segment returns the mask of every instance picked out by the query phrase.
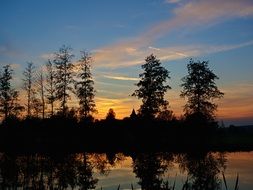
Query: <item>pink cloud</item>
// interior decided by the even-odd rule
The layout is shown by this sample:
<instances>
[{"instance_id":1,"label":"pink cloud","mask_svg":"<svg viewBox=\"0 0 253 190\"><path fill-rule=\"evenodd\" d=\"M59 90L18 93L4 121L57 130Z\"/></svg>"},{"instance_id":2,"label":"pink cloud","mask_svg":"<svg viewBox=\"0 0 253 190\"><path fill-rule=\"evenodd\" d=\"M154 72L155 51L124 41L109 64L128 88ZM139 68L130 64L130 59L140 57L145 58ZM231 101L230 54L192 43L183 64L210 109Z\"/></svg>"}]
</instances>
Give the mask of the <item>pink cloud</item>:
<instances>
[{"instance_id":1,"label":"pink cloud","mask_svg":"<svg viewBox=\"0 0 253 190\"><path fill-rule=\"evenodd\" d=\"M145 32L140 35L128 40L122 41L99 49L99 51L95 51L94 55L95 65L100 66L113 67L117 67L137 65L143 63L143 59L151 52L151 53L155 50L152 45L153 42L159 38L167 34L173 30L188 27L207 25L223 21L232 18L252 16L253 14L253 1L245 0L222 0L224 1L216 0L201 0L193 1L180 2L177 7L173 10L174 16L165 21L157 23ZM169 47L170 51L160 51L161 48L156 48L156 52L161 56L163 60L170 60L177 59L187 56L194 56L202 53L206 53L230 50L229 48L233 49L242 47L248 45L244 43L242 44L236 44L232 47L228 46L224 46L212 47L208 46L208 52L200 51L198 47L194 48L191 48L191 51L183 51L180 49L172 49L176 47ZM165 50L169 50L167 48L163 48ZM251 44L251 42L245 42Z\"/></svg>"}]
</instances>

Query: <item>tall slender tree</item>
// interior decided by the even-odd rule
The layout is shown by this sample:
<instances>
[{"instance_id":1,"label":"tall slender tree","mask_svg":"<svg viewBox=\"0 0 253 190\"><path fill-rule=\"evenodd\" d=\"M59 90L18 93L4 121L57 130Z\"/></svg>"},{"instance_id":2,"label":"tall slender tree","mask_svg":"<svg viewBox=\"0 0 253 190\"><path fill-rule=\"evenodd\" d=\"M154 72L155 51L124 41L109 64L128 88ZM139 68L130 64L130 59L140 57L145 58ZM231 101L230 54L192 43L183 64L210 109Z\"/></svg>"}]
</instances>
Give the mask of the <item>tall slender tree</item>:
<instances>
[{"instance_id":1,"label":"tall slender tree","mask_svg":"<svg viewBox=\"0 0 253 190\"><path fill-rule=\"evenodd\" d=\"M15 90L11 85L11 81L13 78L13 70L12 70L10 65L6 65L4 66L3 67L3 72L0 72L0 114L1 112L4 116L4 119L6 119L11 116L16 116L17 113L22 110L22 108L18 103L18 91Z\"/></svg>"},{"instance_id":2,"label":"tall slender tree","mask_svg":"<svg viewBox=\"0 0 253 190\"><path fill-rule=\"evenodd\" d=\"M80 66L80 71L77 76L78 80L75 85L76 93L77 96L79 100L80 112L81 117L85 119L89 116L96 111L95 106L94 95L95 97L95 91L93 86L94 82L92 78L91 69L91 64L92 59L88 52L82 51L81 54L81 59L79 60Z\"/></svg>"},{"instance_id":3,"label":"tall slender tree","mask_svg":"<svg viewBox=\"0 0 253 190\"><path fill-rule=\"evenodd\" d=\"M37 90L39 94L40 98L40 101L38 98L38 102L40 105L42 113L42 119L46 118L45 117L45 84L43 72L42 67L36 74L36 78Z\"/></svg>"},{"instance_id":4,"label":"tall slender tree","mask_svg":"<svg viewBox=\"0 0 253 190\"><path fill-rule=\"evenodd\" d=\"M27 96L27 105L26 103L27 111L27 117L31 117L32 109L32 100L35 95L34 85L35 77L35 67L33 63L34 62L27 62L27 67L26 67L24 72L23 73L23 77L24 75L23 81L24 83L23 88L26 92Z\"/></svg>"},{"instance_id":5,"label":"tall slender tree","mask_svg":"<svg viewBox=\"0 0 253 190\"><path fill-rule=\"evenodd\" d=\"M47 64L46 65L47 74L46 79L46 86L45 88L47 92L46 99L47 97L47 103L50 104L51 110L51 116L55 115L54 114L54 104L57 99L56 94L55 71L51 60L48 60Z\"/></svg>"},{"instance_id":6,"label":"tall slender tree","mask_svg":"<svg viewBox=\"0 0 253 190\"><path fill-rule=\"evenodd\" d=\"M55 53L55 57L54 62L56 70L55 77L56 75L56 94L57 98L60 102L60 107L62 115L65 116L67 111L67 102L70 97L70 92L73 91L73 81L74 83L73 76L73 70L74 66L72 62L72 58L75 56L71 53L72 49L72 48L69 47L64 45L59 49L59 51Z\"/></svg>"},{"instance_id":7,"label":"tall slender tree","mask_svg":"<svg viewBox=\"0 0 253 190\"><path fill-rule=\"evenodd\" d=\"M152 54L145 59L146 63L142 65L142 69L145 71L138 76L142 79L136 84L139 88L131 95L135 96L142 100L142 105L140 106L139 113L142 116L148 118L155 118L157 114L161 111L161 108L168 105L168 101L164 100L164 96L167 91L167 90L171 88L169 85L163 84L170 78L169 75L169 71L163 67L162 68L160 60L156 58L157 57Z\"/></svg>"},{"instance_id":8,"label":"tall slender tree","mask_svg":"<svg viewBox=\"0 0 253 190\"><path fill-rule=\"evenodd\" d=\"M217 108L217 105L212 100L223 97L224 93L219 90L214 80L220 79L213 73L213 71L209 69L208 62L209 61L205 61L201 62L199 61L195 62L192 58L187 66L188 71L188 75L182 78L183 83L182 84L183 89L180 96L188 99L187 103L184 108L187 115L200 114L204 116L209 120L214 120L214 112Z\"/></svg>"}]
</instances>

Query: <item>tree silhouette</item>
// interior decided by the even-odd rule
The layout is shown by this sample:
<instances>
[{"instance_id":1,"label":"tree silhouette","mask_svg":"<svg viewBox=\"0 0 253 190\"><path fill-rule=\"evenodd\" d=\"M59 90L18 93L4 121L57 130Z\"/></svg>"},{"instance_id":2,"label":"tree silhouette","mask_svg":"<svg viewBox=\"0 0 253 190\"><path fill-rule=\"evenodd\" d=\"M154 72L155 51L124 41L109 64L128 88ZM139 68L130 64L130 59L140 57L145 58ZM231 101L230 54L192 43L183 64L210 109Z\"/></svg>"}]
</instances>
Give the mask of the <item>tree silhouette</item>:
<instances>
[{"instance_id":1,"label":"tree silhouette","mask_svg":"<svg viewBox=\"0 0 253 190\"><path fill-rule=\"evenodd\" d=\"M91 64L91 57L87 52L83 51L81 53L81 59L79 60L80 66L80 71L77 76L79 80L75 83L76 94L79 100L80 112L80 116L84 118L85 120L89 116L94 112L96 111L95 107L94 94L95 93L93 85L94 85L94 81L92 80L91 67L90 62Z\"/></svg>"},{"instance_id":2,"label":"tree silhouette","mask_svg":"<svg viewBox=\"0 0 253 190\"><path fill-rule=\"evenodd\" d=\"M200 115L204 116L208 120L213 120L214 116L214 112L217 108L217 105L211 102L214 99L223 97L224 93L221 92L216 85L215 82L216 79L220 79L213 73L213 71L209 69L207 61L199 62L201 61L195 62L192 58L187 66L188 71L188 75L182 78L183 83L181 86L184 88L181 92L180 96L185 98L186 97L188 98L188 102L185 106L186 115Z\"/></svg>"},{"instance_id":3,"label":"tree silhouette","mask_svg":"<svg viewBox=\"0 0 253 190\"><path fill-rule=\"evenodd\" d=\"M4 114L4 117L5 121L8 117L12 116L16 116L19 111L21 111L22 107L18 104L18 91L11 87L11 81L13 78L13 71L10 66L11 65L7 65L3 66L3 72L0 72L0 113Z\"/></svg>"},{"instance_id":4,"label":"tree silhouette","mask_svg":"<svg viewBox=\"0 0 253 190\"><path fill-rule=\"evenodd\" d=\"M48 62L46 64L47 75L46 76L46 88L45 88L47 92L46 99L47 97L47 103L50 104L51 109L50 113L51 111L51 116L53 116L54 112L54 103L57 99L56 94L55 73L52 62L50 61L52 60L48 60Z\"/></svg>"},{"instance_id":5,"label":"tree silhouette","mask_svg":"<svg viewBox=\"0 0 253 190\"><path fill-rule=\"evenodd\" d=\"M106 116L106 120L112 121L110 120L115 120L116 114L112 108L111 107L108 111L107 115Z\"/></svg>"},{"instance_id":6,"label":"tree silhouette","mask_svg":"<svg viewBox=\"0 0 253 190\"><path fill-rule=\"evenodd\" d=\"M175 115L174 115L172 110L169 110L167 106L164 106L160 112L158 113L157 118L162 121L170 121L174 119L175 117Z\"/></svg>"},{"instance_id":7,"label":"tree silhouette","mask_svg":"<svg viewBox=\"0 0 253 190\"><path fill-rule=\"evenodd\" d=\"M167 90L170 89L170 86L164 84L169 77L169 71L163 67L162 68L160 60L156 58L157 57L152 54L145 59L146 63L142 65L142 69L145 71L138 76L142 79L136 84L139 88L131 95L135 96L142 100L142 104L140 107L139 111L140 115L149 118L154 118L161 109L162 106L166 106L168 105L168 101L164 100L164 96Z\"/></svg>"},{"instance_id":8,"label":"tree silhouette","mask_svg":"<svg viewBox=\"0 0 253 190\"><path fill-rule=\"evenodd\" d=\"M72 59L74 55L71 53L72 49L71 48L64 45L58 50L60 51L55 53L54 63L56 68L56 94L57 98L60 102L60 109L63 116L65 116L67 111L67 101L70 97L70 91L74 90L73 89L72 83L73 85L73 70L74 66L72 62Z\"/></svg>"},{"instance_id":9,"label":"tree silhouette","mask_svg":"<svg viewBox=\"0 0 253 190\"><path fill-rule=\"evenodd\" d=\"M46 109L45 105L46 107L45 102L45 84L44 77L42 69L37 73L36 74L36 80L37 88L40 98L40 102L38 99L37 101L40 105L42 113L42 117L44 120L45 116L45 109Z\"/></svg>"},{"instance_id":10,"label":"tree silhouette","mask_svg":"<svg viewBox=\"0 0 253 190\"><path fill-rule=\"evenodd\" d=\"M33 62L27 62L27 68L26 66L24 73L23 71L24 80L23 78L24 85L23 87L27 94L27 117L29 117L31 116L32 106L32 100L33 100L35 95L35 91L33 85L34 81L35 68Z\"/></svg>"}]
</instances>

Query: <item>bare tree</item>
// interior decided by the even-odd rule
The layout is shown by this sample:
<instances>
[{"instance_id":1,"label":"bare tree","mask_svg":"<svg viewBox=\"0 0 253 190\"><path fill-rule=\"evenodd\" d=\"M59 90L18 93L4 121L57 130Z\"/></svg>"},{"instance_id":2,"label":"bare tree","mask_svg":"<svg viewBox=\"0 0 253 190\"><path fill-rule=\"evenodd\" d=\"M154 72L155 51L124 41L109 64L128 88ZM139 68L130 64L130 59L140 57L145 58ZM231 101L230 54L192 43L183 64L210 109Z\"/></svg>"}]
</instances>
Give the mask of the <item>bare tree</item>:
<instances>
[{"instance_id":1,"label":"bare tree","mask_svg":"<svg viewBox=\"0 0 253 190\"><path fill-rule=\"evenodd\" d=\"M23 88L26 92L27 96L27 105L26 103L27 111L27 117L31 117L32 99L35 95L34 85L33 87L34 81L35 68L33 62L27 62L27 67L26 67L24 72L23 73L24 78L23 81L24 83Z\"/></svg>"},{"instance_id":2,"label":"bare tree","mask_svg":"<svg viewBox=\"0 0 253 190\"><path fill-rule=\"evenodd\" d=\"M53 116L54 112L54 104L57 98L56 95L56 86L55 73L53 65L51 61L52 60L48 60L47 64L46 65L47 72L46 81L46 88L45 88L47 92L46 99L47 97L47 103L50 104L51 109L50 113L51 111L51 116Z\"/></svg>"},{"instance_id":3,"label":"bare tree","mask_svg":"<svg viewBox=\"0 0 253 190\"><path fill-rule=\"evenodd\" d=\"M45 117L45 92L44 77L42 67L40 71L36 73L36 80L37 90L39 94L40 98L40 99L39 103L38 101L39 100L35 101L40 104L42 115L43 120Z\"/></svg>"}]
</instances>

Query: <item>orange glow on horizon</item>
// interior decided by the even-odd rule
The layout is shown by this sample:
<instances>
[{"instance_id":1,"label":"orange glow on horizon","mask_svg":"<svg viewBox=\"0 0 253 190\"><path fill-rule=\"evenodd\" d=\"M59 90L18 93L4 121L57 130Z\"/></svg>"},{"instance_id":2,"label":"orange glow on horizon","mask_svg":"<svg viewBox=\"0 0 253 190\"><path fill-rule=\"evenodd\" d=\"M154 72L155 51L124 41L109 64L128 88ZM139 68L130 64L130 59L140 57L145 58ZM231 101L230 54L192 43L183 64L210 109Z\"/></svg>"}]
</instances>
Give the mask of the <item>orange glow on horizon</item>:
<instances>
[{"instance_id":1,"label":"orange glow on horizon","mask_svg":"<svg viewBox=\"0 0 253 190\"><path fill-rule=\"evenodd\" d=\"M246 88L248 89L241 88L243 89L237 91L233 90L226 90L224 98L215 102L218 104L218 109L216 114L219 119L234 119L253 118L253 104L252 99L249 95L253 89ZM104 119L110 108L111 108L115 111L117 119L122 119L125 117L129 117L131 113L133 108L137 111L140 107L141 101L134 97L126 95L126 98L108 98L96 96L95 98L96 108L99 112L92 115L97 119ZM179 92L177 91L170 90L165 98L169 101L169 107L177 117L179 117L184 114L183 109L184 104L187 103L185 99L179 97ZM78 108L78 101L73 95L68 102L69 108ZM26 105L26 95L23 90L20 93L20 102L22 105ZM24 113L21 115L25 115L25 111ZM47 106L48 108L51 106Z\"/></svg>"}]
</instances>

